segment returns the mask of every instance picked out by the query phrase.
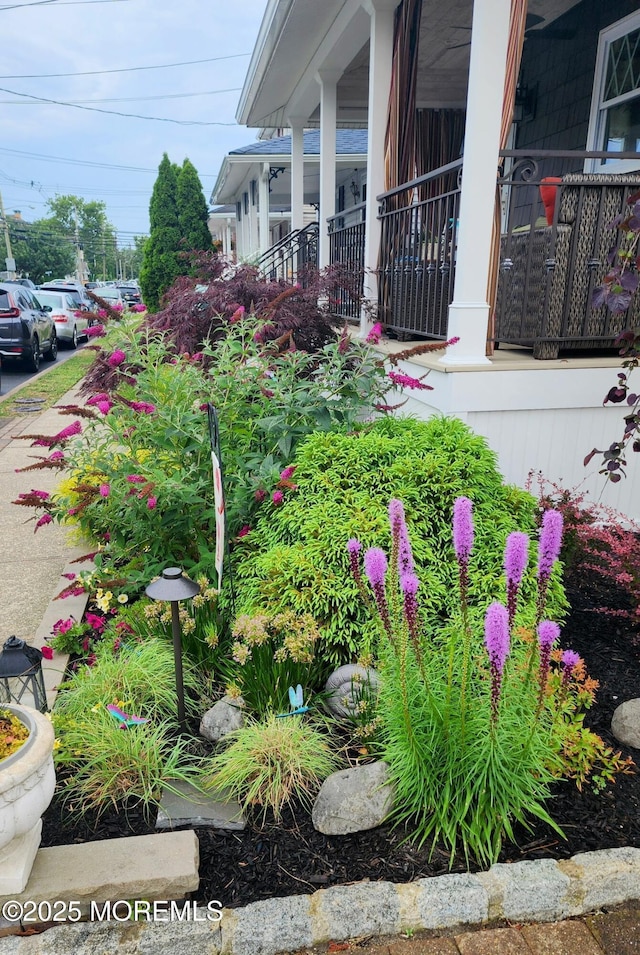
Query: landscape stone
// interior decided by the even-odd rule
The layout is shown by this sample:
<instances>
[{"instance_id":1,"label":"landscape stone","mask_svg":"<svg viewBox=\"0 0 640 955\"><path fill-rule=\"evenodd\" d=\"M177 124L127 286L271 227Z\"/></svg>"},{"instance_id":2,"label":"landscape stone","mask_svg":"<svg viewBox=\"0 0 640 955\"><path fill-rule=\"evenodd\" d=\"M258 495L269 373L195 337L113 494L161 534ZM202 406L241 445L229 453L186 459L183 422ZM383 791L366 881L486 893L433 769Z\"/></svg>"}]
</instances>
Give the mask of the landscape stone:
<instances>
[{"instance_id":1,"label":"landscape stone","mask_svg":"<svg viewBox=\"0 0 640 955\"><path fill-rule=\"evenodd\" d=\"M71 900L82 902L128 899L179 899L198 888L199 844L196 834L191 830L163 834L131 837L40 849L36 856L29 880L23 892L10 896L18 901ZM0 897L0 910L3 902L8 901L7 897Z\"/></svg>"},{"instance_id":2,"label":"landscape stone","mask_svg":"<svg viewBox=\"0 0 640 955\"><path fill-rule=\"evenodd\" d=\"M503 928L501 929L485 930L454 937L461 955L531 955L530 950L517 930L513 928Z\"/></svg>"},{"instance_id":3,"label":"landscape stone","mask_svg":"<svg viewBox=\"0 0 640 955\"><path fill-rule=\"evenodd\" d=\"M155 829L170 829L185 826L196 828L206 827L229 830L243 830L246 826L246 820L239 802L222 789L204 795L190 783L182 780L177 780L172 783L172 789L164 788L159 807Z\"/></svg>"},{"instance_id":4,"label":"landscape stone","mask_svg":"<svg viewBox=\"0 0 640 955\"><path fill-rule=\"evenodd\" d=\"M383 760L333 773L323 783L314 804L312 812L312 821L316 830L328 835L340 835L372 829L381 824L390 812L393 802L393 788L389 780L389 772L387 764Z\"/></svg>"},{"instance_id":5,"label":"landscape stone","mask_svg":"<svg viewBox=\"0 0 640 955\"><path fill-rule=\"evenodd\" d=\"M494 864L488 872L480 873L475 877L486 887L490 897L490 917L503 917L510 921L538 920L549 921L565 917L569 914L571 907L568 900L571 881L554 860L539 860L505 864Z\"/></svg>"},{"instance_id":6,"label":"landscape stone","mask_svg":"<svg viewBox=\"0 0 640 955\"><path fill-rule=\"evenodd\" d=\"M439 929L466 924L478 924L487 920L489 911L489 898L486 890L475 876L467 874L453 874L434 878L417 880L414 884L417 894L415 901L417 923L411 927L423 929Z\"/></svg>"},{"instance_id":7,"label":"landscape stone","mask_svg":"<svg viewBox=\"0 0 640 955\"><path fill-rule=\"evenodd\" d=\"M314 944L330 941L337 941L369 935L386 935L398 933L400 926L400 905L395 885L387 882L377 882L333 887L316 893L313 898L313 912L315 917L313 922Z\"/></svg>"},{"instance_id":8,"label":"landscape stone","mask_svg":"<svg viewBox=\"0 0 640 955\"><path fill-rule=\"evenodd\" d=\"M614 712L612 719L611 728L613 734L620 743L640 750L640 698L627 701L619 705Z\"/></svg>"},{"instance_id":9,"label":"landscape stone","mask_svg":"<svg viewBox=\"0 0 640 955\"><path fill-rule=\"evenodd\" d=\"M312 945L312 935L310 909L310 901L308 896L294 896L286 898L271 899L253 903L239 910L224 910L222 923L222 947L224 952L231 952L235 955L274 955L279 952L296 951Z\"/></svg>"},{"instance_id":10,"label":"landscape stone","mask_svg":"<svg viewBox=\"0 0 640 955\"><path fill-rule=\"evenodd\" d=\"M544 925L530 925L522 927L521 933L533 955L561 955L564 951L570 955L602 955L602 950L585 924L578 921L567 921ZM611 949L620 955L620 949Z\"/></svg>"},{"instance_id":11,"label":"landscape stone","mask_svg":"<svg viewBox=\"0 0 640 955\"><path fill-rule=\"evenodd\" d=\"M243 710L244 702L241 697L233 698L229 696L225 696L217 702L202 716L200 724L200 735L212 742L217 742L233 731L241 728L244 724L244 714Z\"/></svg>"},{"instance_id":12,"label":"landscape stone","mask_svg":"<svg viewBox=\"0 0 640 955\"><path fill-rule=\"evenodd\" d=\"M325 684L325 691L327 695L324 701L326 708L334 715L338 717L353 716L357 711L357 707L367 690L367 683L370 692L373 696L377 694L379 679L375 670L351 663L340 667L330 675Z\"/></svg>"},{"instance_id":13,"label":"landscape stone","mask_svg":"<svg viewBox=\"0 0 640 955\"><path fill-rule=\"evenodd\" d=\"M610 906L620 904L630 898L637 898L639 894L640 878L640 848L623 847L616 849L608 849L576 854L566 864L567 868L573 871L577 866L580 890L582 911L591 911Z\"/></svg>"}]
</instances>

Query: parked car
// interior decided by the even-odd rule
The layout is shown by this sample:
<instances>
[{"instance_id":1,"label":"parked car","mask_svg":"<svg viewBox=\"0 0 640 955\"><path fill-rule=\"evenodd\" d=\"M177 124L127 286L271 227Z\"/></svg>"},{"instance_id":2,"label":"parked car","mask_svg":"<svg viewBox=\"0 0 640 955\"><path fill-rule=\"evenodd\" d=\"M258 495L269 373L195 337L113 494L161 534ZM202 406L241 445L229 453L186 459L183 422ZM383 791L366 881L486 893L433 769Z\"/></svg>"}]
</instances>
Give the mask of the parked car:
<instances>
[{"instance_id":1,"label":"parked car","mask_svg":"<svg viewBox=\"0 0 640 955\"><path fill-rule=\"evenodd\" d=\"M18 284L31 289L35 289L37 287L32 280L28 278L17 278L12 280L8 279L2 281L6 284Z\"/></svg>"},{"instance_id":2,"label":"parked car","mask_svg":"<svg viewBox=\"0 0 640 955\"><path fill-rule=\"evenodd\" d=\"M71 280L55 280L43 283L37 288L46 290L71 293L77 297L79 307L85 308L89 310L93 310L93 304L89 297L85 288L82 283Z\"/></svg>"},{"instance_id":3,"label":"parked car","mask_svg":"<svg viewBox=\"0 0 640 955\"><path fill-rule=\"evenodd\" d=\"M57 330L50 309L41 305L28 288L11 283L0 283L0 356L4 359L20 359L33 371L39 371L41 357L55 362L58 352Z\"/></svg>"},{"instance_id":4,"label":"parked car","mask_svg":"<svg viewBox=\"0 0 640 955\"><path fill-rule=\"evenodd\" d=\"M129 306L142 303L142 299L140 289L136 286L132 284L126 284L118 284L117 287L120 291L124 300L127 304Z\"/></svg>"},{"instance_id":5,"label":"parked car","mask_svg":"<svg viewBox=\"0 0 640 955\"><path fill-rule=\"evenodd\" d=\"M105 301L110 307L123 310L127 308L127 303L120 289L114 286L107 285L95 290L94 293Z\"/></svg>"},{"instance_id":6,"label":"parked car","mask_svg":"<svg viewBox=\"0 0 640 955\"><path fill-rule=\"evenodd\" d=\"M77 298L73 292L59 291L52 291L40 289L35 292L35 296L40 304L44 307L49 307L55 324L58 340L67 344L73 349L77 348L79 337L87 337L87 328L89 327L88 312L77 305Z\"/></svg>"}]
</instances>

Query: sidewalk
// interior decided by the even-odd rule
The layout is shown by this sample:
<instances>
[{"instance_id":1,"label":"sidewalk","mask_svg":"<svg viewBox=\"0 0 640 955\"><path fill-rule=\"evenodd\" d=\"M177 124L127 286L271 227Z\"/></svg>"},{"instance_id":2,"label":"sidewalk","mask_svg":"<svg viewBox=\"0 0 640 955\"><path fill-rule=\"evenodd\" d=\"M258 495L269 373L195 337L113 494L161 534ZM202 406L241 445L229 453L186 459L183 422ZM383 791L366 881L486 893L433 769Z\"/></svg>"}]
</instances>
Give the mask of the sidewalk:
<instances>
[{"instance_id":1,"label":"sidewalk","mask_svg":"<svg viewBox=\"0 0 640 955\"><path fill-rule=\"evenodd\" d=\"M620 907L559 921L530 924L495 922L493 901L485 908L494 926L463 924L457 928L432 930L415 936L380 937L380 931L397 931L409 910L423 914L423 926L466 922L464 916L444 923L436 921L437 911L421 901L419 885L401 887L404 900L395 919L376 900L384 887L373 882L318 891L314 896L276 899L235 910L225 910L221 927L174 921L171 925L134 923L84 923L56 926L40 935L0 938L0 955L57 955L74 952L169 955L197 952L230 955L274 955L278 952L327 952L327 945L308 947L314 938L337 939L328 943L328 955L473 955L640 955L640 876L622 886L623 876L612 870L600 880L604 895L599 898L632 899ZM38 433L53 434L71 421L54 410L17 416L0 428L0 518L5 545L1 557L0 644L13 634L40 647L57 618L82 615L82 597L49 602L69 581L60 576L84 566L68 563L88 550L68 543L69 531L52 523L35 534L31 510L10 504L20 494L35 488L51 491L61 478L58 471L42 470L18 474L15 470L34 462L34 455L46 455L46 449L33 448L20 435ZM570 912L588 910L588 900L572 888ZM60 679L62 660L52 661L47 678L51 687ZM447 908L456 912L457 890L445 891ZM490 890L505 900L510 889L495 886ZM11 412L12 395L0 402L0 409ZM535 911L536 890L527 890L532 902L526 911ZM77 395L73 389L58 404L72 403ZM554 895L551 881L542 891L547 899ZM517 877L518 867L501 866ZM317 917L320 934L310 931ZM341 941L355 934L360 937L354 941Z\"/></svg>"}]
</instances>

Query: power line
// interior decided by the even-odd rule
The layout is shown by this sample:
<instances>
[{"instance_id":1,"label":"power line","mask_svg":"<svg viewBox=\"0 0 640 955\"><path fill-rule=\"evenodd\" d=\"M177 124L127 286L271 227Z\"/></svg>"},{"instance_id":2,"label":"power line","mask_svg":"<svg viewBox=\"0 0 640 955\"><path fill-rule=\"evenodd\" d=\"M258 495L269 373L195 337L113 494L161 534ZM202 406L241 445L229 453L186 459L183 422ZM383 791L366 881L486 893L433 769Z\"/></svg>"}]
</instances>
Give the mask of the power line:
<instances>
[{"instance_id":1,"label":"power line","mask_svg":"<svg viewBox=\"0 0 640 955\"><path fill-rule=\"evenodd\" d=\"M145 96L117 98L111 98L89 99L61 104L72 106L80 104L93 103L111 103L144 101L174 99L220 94L240 91L242 87L237 87L218 90L188 93L164 94ZM24 103L20 100L6 100L0 102L1 105L8 105L13 104L22 106L27 105L39 105L36 103ZM27 94L17 94L22 96Z\"/></svg>"},{"instance_id":2,"label":"power line","mask_svg":"<svg viewBox=\"0 0 640 955\"><path fill-rule=\"evenodd\" d=\"M165 64L112 69L96 71L77 72L46 74L8 75L0 75L0 79L4 80L9 79L54 78L64 77L87 76L99 75L128 72L170 68L208 63L249 56L251 53L236 54L196 60Z\"/></svg>"},{"instance_id":3,"label":"power line","mask_svg":"<svg viewBox=\"0 0 640 955\"><path fill-rule=\"evenodd\" d=\"M200 126L204 127L213 126L218 126L233 127L239 125L234 122L225 122L181 120L157 117L151 117L138 114L133 114L87 106L83 106L72 103L43 98L5 88L0 87L0 92L3 92L43 103L58 105L106 114L132 118L170 123L187 126Z\"/></svg>"},{"instance_id":4,"label":"power line","mask_svg":"<svg viewBox=\"0 0 640 955\"><path fill-rule=\"evenodd\" d=\"M0 147L0 152L36 160L97 168L104 169L112 169L122 171L153 173L157 173L157 168L130 166L97 162L96 161L73 159L66 157L59 157Z\"/></svg>"},{"instance_id":5,"label":"power line","mask_svg":"<svg viewBox=\"0 0 640 955\"><path fill-rule=\"evenodd\" d=\"M19 9L24 7L44 5L49 5L55 3L59 5L76 5L98 3L121 2L130 2L130 0L29 0L31 1L19 4L5 5L0 7L0 11Z\"/></svg>"}]
</instances>

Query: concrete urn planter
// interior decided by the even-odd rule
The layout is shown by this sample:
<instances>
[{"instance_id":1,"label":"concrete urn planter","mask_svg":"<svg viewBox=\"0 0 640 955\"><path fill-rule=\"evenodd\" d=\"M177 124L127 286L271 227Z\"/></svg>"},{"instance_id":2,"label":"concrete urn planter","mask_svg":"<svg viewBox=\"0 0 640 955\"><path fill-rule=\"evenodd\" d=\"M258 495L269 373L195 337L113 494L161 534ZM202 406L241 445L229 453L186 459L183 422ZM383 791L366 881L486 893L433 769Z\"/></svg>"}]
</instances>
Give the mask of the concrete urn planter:
<instances>
[{"instance_id":1,"label":"concrete urn planter","mask_svg":"<svg viewBox=\"0 0 640 955\"><path fill-rule=\"evenodd\" d=\"M22 892L27 883L40 841L42 825L41 816L51 802L56 783L53 759L54 731L51 722L41 713L30 707L12 704L2 704L3 708L11 711L29 729L29 736L17 751L0 761L0 896Z\"/></svg>"}]
</instances>

